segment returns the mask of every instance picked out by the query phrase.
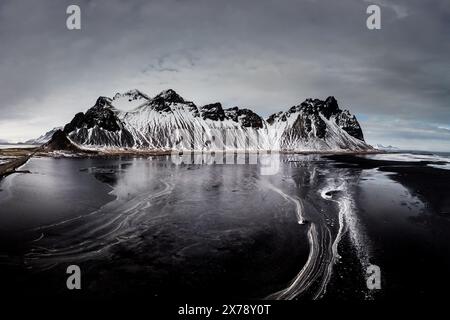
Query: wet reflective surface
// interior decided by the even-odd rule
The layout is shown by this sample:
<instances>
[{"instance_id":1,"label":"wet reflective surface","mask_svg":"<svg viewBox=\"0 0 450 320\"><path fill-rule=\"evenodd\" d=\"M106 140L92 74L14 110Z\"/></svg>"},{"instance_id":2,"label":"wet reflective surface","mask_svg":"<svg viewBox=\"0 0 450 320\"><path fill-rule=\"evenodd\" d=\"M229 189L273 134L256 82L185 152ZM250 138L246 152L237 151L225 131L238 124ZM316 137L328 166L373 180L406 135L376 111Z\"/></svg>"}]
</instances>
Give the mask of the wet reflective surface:
<instances>
[{"instance_id":1,"label":"wet reflective surface","mask_svg":"<svg viewBox=\"0 0 450 320\"><path fill-rule=\"evenodd\" d=\"M436 199L415 191L415 185L408 182L411 175L422 173L423 165L410 165L411 172L406 178L384 166L368 168L323 156L285 155L271 155L264 159L244 164L215 164L209 160L183 164L172 157L67 159L33 158L22 168L32 173L11 175L0 181L0 268L6 279L5 284L9 291L31 295L66 295L66 266L73 264L80 265L83 276L83 297L94 298L99 295L110 297L129 295L169 298L177 297L303 299L390 299L402 295L422 297L439 294L442 283L449 283L442 276L450 265L450 227L445 203L436 207ZM382 275L382 290L368 290L366 284L366 269L372 264L380 266ZM427 166L426 170L434 170L443 194L450 188L445 179L448 171Z\"/></svg>"}]
</instances>

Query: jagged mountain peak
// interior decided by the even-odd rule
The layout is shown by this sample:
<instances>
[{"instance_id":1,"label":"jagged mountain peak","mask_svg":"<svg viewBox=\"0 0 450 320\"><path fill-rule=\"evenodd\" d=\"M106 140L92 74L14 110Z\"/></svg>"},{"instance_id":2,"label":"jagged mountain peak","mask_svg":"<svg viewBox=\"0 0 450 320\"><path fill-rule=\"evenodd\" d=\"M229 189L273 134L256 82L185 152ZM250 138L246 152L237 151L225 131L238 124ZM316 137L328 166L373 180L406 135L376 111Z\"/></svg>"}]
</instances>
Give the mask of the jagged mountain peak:
<instances>
[{"instance_id":1,"label":"jagged mountain peak","mask_svg":"<svg viewBox=\"0 0 450 320\"><path fill-rule=\"evenodd\" d=\"M156 111L161 112L172 112L172 108L175 105L185 105L189 107L193 111L198 111L196 106L192 102L186 101L172 89L168 89L161 92L153 98L151 99L145 104L140 107L140 109L144 108L149 108Z\"/></svg>"},{"instance_id":2,"label":"jagged mountain peak","mask_svg":"<svg viewBox=\"0 0 450 320\"><path fill-rule=\"evenodd\" d=\"M236 106L235 107L229 108L224 110L226 117L231 120L240 123L244 127L263 128L263 124L264 120L261 117L251 110L246 108L240 108Z\"/></svg>"},{"instance_id":3,"label":"jagged mountain peak","mask_svg":"<svg viewBox=\"0 0 450 320\"><path fill-rule=\"evenodd\" d=\"M63 131L66 133L68 133L78 129L85 128L92 128L96 126L111 131L118 131L121 127L120 122L117 118L117 114L121 112L115 108L112 104L113 100L107 97L100 96L97 100L94 106L87 110L86 113L80 112L75 115L71 122L65 125Z\"/></svg>"},{"instance_id":4,"label":"jagged mountain peak","mask_svg":"<svg viewBox=\"0 0 450 320\"><path fill-rule=\"evenodd\" d=\"M205 105L200 108L200 113L204 120L209 119L209 120L218 121L218 120L222 121L226 118L225 113L222 106L220 102L219 102L214 103Z\"/></svg>"},{"instance_id":5,"label":"jagged mountain peak","mask_svg":"<svg viewBox=\"0 0 450 320\"><path fill-rule=\"evenodd\" d=\"M111 107L112 99L108 97L102 96L100 96L96 101L96 102L93 107L100 108Z\"/></svg>"},{"instance_id":6,"label":"jagged mountain peak","mask_svg":"<svg viewBox=\"0 0 450 320\"><path fill-rule=\"evenodd\" d=\"M330 96L326 98L325 102L329 104L337 104L337 101L334 96Z\"/></svg>"},{"instance_id":7,"label":"jagged mountain peak","mask_svg":"<svg viewBox=\"0 0 450 320\"><path fill-rule=\"evenodd\" d=\"M135 109L144 104L148 102L151 99L147 95L136 89L128 91L124 93L116 93L112 99L111 104L119 110L131 110Z\"/></svg>"},{"instance_id":8,"label":"jagged mountain peak","mask_svg":"<svg viewBox=\"0 0 450 320\"><path fill-rule=\"evenodd\" d=\"M153 98L149 98L138 90L131 90L123 94L115 95L114 99L99 97L95 105L84 113L80 112L64 127L64 131L71 140L81 145L126 148L152 148L156 149L189 148L200 150L206 145L205 132L212 130L219 130L232 140L226 142L226 148L234 149L277 150L363 150L369 148L365 142L361 128L356 118L346 110L341 110L335 98L330 96L323 100L310 98L284 112L275 113L266 120L262 119L259 115L247 108L234 107L225 109L220 102L207 104L199 108L192 102L186 101L173 90L169 89L161 92ZM176 130L187 130L186 141L181 145L173 142L173 136ZM125 108L119 108L120 103L124 104Z\"/></svg>"},{"instance_id":9,"label":"jagged mountain peak","mask_svg":"<svg viewBox=\"0 0 450 320\"><path fill-rule=\"evenodd\" d=\"M71 151L75 152L80 151L80 148L78 147L69 139L64 131L59 129L54 132L51 139L46 143L43 146L44 150L49 151L55 151L60 150Z\"/></svg>"},{"instance_id":10,"label":"jagged mountain peak","mask_svg":"<svg viewBox=\"0 0 450 320\"><path fill-rule=\"evenodd\" d=\"M148 100L150 100L150 98L145 94L139 90L137 89L131 89L133 90L129 90L123 93L116 93L112 99L113 101L121 98L122 97L126 97L130 100L129 101L135 100L141 98Z\"/></svg>"},{"instance_id":11,"label":"jagged mountain peak","mask_svg":"<svg viewBox=\"0 0 450 320\"><path fill-rule=\"evenodd\" d=\"M317 114L321 113L323 115L328 119L333 115L338 115L341 111L338 105L338 103L334 96L330 96L323 100L315 98L308 98L299 104L291 107L288 111L288 113L295 113L300 112L312 114ZM291 115L287 114L285 115L289 117Z\"/></svg>"},{"instance_id":12,"label":"jagged mountain peak","mask_svg":"<svg viewBox=\"0 0 450 320\"><path fill-rule=\"evenodd\" d=\"M154 97L153 100L164 100L165 102L174 103L182 103L186 102L181 96L172 89L167 89L165 90L164 90Z\"/></svg>"},{"instance_id":13,"label":"jagged mountain peak","mask_svg":"<svg viewBox=\"0 0 450 320\"><path fill-rule=\"evenodd\" d=\"M334 123L341 129L353 137L361 141L364 141L362 130L355 116L351 115L348 110L341 110L336 99L331 95L324 100L309 98L305 100L301 103L292 107L286 112L280 112L270 115L266 122L271 125L276 124L290 126L294 129L294 139L308 139L309 136L313 135L323 140L329 134L327 121Z\"/></svg>"}]
</instances>

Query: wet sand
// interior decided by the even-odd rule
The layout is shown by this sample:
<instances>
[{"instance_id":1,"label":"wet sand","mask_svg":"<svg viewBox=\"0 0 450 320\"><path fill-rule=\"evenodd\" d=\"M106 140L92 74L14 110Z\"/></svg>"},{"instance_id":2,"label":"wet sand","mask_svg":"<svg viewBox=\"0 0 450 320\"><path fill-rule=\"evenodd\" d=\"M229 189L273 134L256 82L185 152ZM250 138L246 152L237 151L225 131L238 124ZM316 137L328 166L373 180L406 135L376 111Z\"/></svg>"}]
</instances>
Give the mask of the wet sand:
<instances>
[{"instance_id":1,"label":"wet sand","mask_svg":"<svg viewBox=\"0 0 450 320\"><path fill-rule=\"evenodd\" d=\"M0 164L0 179L3 177L13 173L21 172L22 173L27 173L27 171L17 171L16 169L23 165L34 155L35 151L34 149L5 149L9 150L3 154L14 158L5 163Z\"/></svg>"},{"instance_id":2,"label":"wet sand","mask_svg":"<svg viewBox=\"0 0 450 320\"><path fill-rule=\"evenodd\" d=\"M450 170L428 166L443 163L439 161L398 161L367 159L363 157L334 155L326 157L335 161L334 167L365 171L367 178L360 183L360 192L358 198L359 214L365 225L367 233L374 243L372 261L381 267L384 279L383 288L376 298L382 301L406 301L410 300L433 301L440 301L448 297L447 289L450 285L450 280L447 274L450 269ZM405 200L402 194L397 194L384 183L377 184L381 177L397 184L397 189L403 187L410 200Z\"/></svg>"},{"instance_id":3,"label":"wet sand","mask_svg":"<svg viewBox=\"0 0 450 320\"><path fill-rule=\"evenodd\" d=\"M383 172L393 173L392 178L404 185L414 194L418 195L425 202L438 214L450 217L450 170L443 169L427 166L431 164L445 164L441 161L399 161L379 160L360 157L352 155L333 155L325 157L337 162L336 166L341 167L367 169L377 169Z\"/></svg>"},{"instance_id":4,"label":"wet sand","mask_svg":"<svg viewBox=\"0 0 450 320\"><path fill-rule=\"evenodd\" d=\"M28 288L30 295L38 295L41 289L48 294L67 294L64 287L64 266L75 261L84 269L88 287L84 297L147 296L151 298L195 297L260 299L266 297L289 299L299 296L307 300L320 297L327 301L344 300L423 298L439 295L449 282L443 276L450 265L450 227L447 214L448 210L449 171L427 166L437 161L401 161L377 160L354 155L287 156L278 175L271 177L260 177L256 166L199 165L175 166L169 158L159 157L148 159L130 154L123 157L90 157L82 159L34 159L26 166L41 164L34 171L46 174L41 177L32 175L14 176L14 186L22 186L18 196L35 193L32 183L39 185L51 177L48 185L60 194L61 184L74 184L62 198L48 219L52 219L69 201L83 203L107 194L93 192L101 186L88 176L114 187L117 199L96 211L79 208L83 216L74 220L67 216L64 224L39 228L23 249L26 255L13 255L17 260L4 267L6 274L15 275L5 287ZM365 267L370 263L380 265L383 273L383 290L378 293L368 293L365 287ZM53 199L54 193L34 195L38 202L29 204L31 222L50 211L44 206L52 204L40 199ZM26 208L17 206L18 201L9 201L11 218L20 207L24 217ZM94 189L83 191L84 200L73 194L90 183ZM36 203L42 208L42 214L36 214ZM16 221L20 228L25 220L21 218ZM70 173L67 177L60 177L61 172ZM20 264L32 271L19 269ZM308 253L313 259L307 264Z\"/></svg>"}]
</instances>

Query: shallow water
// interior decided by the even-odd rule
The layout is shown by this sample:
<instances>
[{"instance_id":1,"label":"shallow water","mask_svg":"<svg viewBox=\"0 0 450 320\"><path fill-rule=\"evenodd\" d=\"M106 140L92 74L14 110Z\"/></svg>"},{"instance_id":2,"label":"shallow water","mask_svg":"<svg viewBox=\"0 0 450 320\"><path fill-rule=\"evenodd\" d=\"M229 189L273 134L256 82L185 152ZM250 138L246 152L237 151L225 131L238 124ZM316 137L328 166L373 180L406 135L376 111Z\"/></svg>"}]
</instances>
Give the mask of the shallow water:
<instances>
[{"instance_id":1,"label":"shallow water","mask_svg":"<svg viewBox=\"0 0 450 320\"><path fill-rule=\"evenodd\" d=\"M19 144L10 144L4 145L6 144L0 144L0 149L4 149L17 148L34 148L38 146L36 145Z\"/></svg>"},{"instance_id":2,"label":"shallow water","mask_svg":"<svg viewBox=\"0 0 450 320\"><path fill-rule=\"evenodd\" d=\"M136 294L152 297L219 297L293 299L333 299L346 296L352 299L374 299L386 297L412 287L399 272L404 261L397 258L391 247L406 247L415 239L434 244L433 250L417 249L412 254L411 259L429 259L429 265L448 266L450 255L436 254L435 250L449 250L450 245L433 235L433 225L423 226L416 221L427 212L427 205L409 189L391 178L391 174L374 169L345 168L334 166L335 162L320 156L285 156L273 155L266 159L258 159L257 164L181 164L171 157L90 159L69 159L33 158L23 168L32 174L14 174L0 181L0 269L9 276L6 285L15 291L25 287L29 294L65 294L65 268L71 264L79 264L84 276L84 294L89 297L98 294L109 296ZM383 289L376 292L368 290L365 281L365 270L371 264L377 264L386 276L383 280ZM418 293L434 288L423 284L416 288ZM414 265L409 265L409 274L415 270ZM396 244L391 246L390 241L395 238ZM268 166L274 170L263 170Z\"/></svg>"}]
</instances>

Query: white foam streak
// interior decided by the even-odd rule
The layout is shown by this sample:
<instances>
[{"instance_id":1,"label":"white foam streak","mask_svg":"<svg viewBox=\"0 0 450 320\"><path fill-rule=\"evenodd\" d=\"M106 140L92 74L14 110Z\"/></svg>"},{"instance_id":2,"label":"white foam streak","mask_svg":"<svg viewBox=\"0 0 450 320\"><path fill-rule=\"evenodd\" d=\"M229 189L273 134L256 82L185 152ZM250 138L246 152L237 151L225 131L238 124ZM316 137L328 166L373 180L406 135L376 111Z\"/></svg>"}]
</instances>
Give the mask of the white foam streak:
<instances>
[{"instance_id":1,"label":"white foam streak","mask_svg":"<svg viewBox=\"0 0 450 320\"><path fill-rule=\"evenodd\" d=\"M282 190L271 184L267 184L266 186L280 195L285 199L294 203L296 208L296 212L297 220L299 224L304 224L305 218L304 220L304 215L303 211L304 211L303 205L300 199L291 196L282 191Z\"/></svg>"},{"instance_id":2,"label":"white foam streak","mask_svg":"<svg viewBox=\"0 0 450 320\"><path fill-rule=\"evenodd\" d=\"M30 263L33 261L39 262L39 267L46 269L65 261L82 261L97 256L101 254L111 247L118 244L140 236L139 230L145 230L146 225L163 217L160 215L152 215L148 213L148 208L150 208L154 201L161 197L169 195L175 186L167 181L161 181L163 188L153 194L144 193L127 200L119 198L105 205L99 209L87 215L70 219L54 224L39 228L41 231L50 228L62 227L70 230L65 233L64 239L60 240L57 247L47 248L43 245L35 246L30 253L25 254L26 262ZM33 241L37 243L47 240L42 236ZM80 220L80 225L71 227L78 220ZM81 241L78 239L90 239Z\"/></svg>"},{"instance_id":3,"label":"white foam streak","mask_svg":"<svg viewBox=\"0 0 450 320\"><path fill-rule=\"evenodd\" d=\"M291 300L297 297L307 290L314 282L317 278L316 265L320 255L320 246L319 242L318 235L315 224L310 224L308 232L308 239L310 250L307 261L301 270L291 282L288 287L271 295L267 297L267 299L280 300Z\"/></svg>"}]
</instances>

